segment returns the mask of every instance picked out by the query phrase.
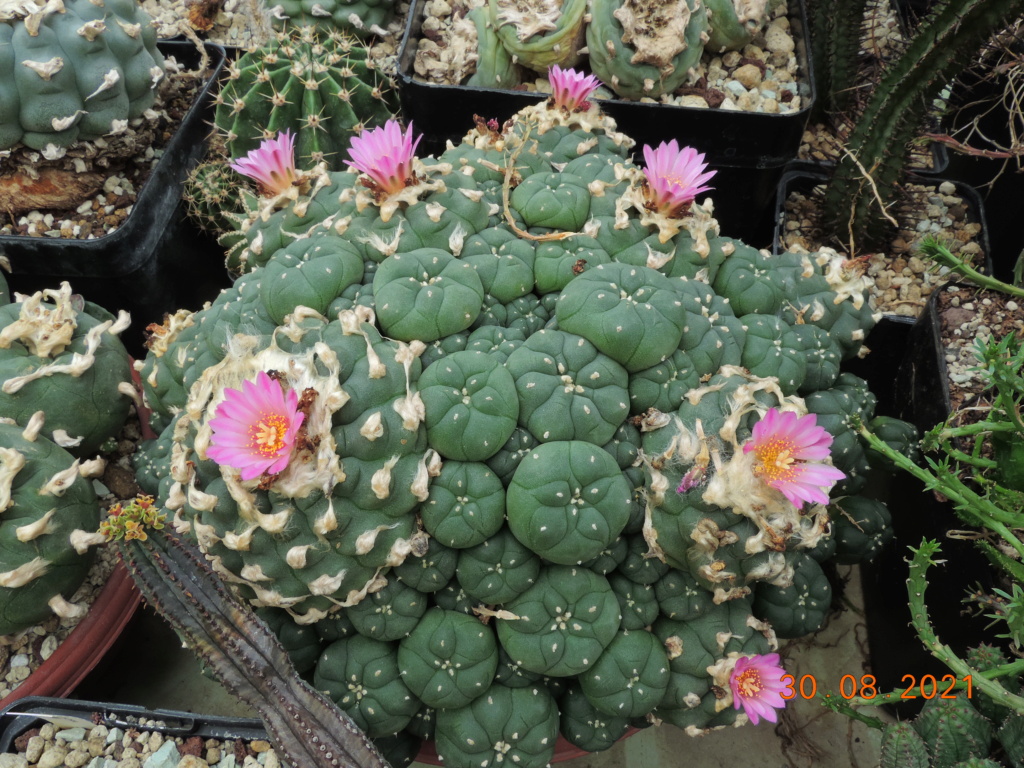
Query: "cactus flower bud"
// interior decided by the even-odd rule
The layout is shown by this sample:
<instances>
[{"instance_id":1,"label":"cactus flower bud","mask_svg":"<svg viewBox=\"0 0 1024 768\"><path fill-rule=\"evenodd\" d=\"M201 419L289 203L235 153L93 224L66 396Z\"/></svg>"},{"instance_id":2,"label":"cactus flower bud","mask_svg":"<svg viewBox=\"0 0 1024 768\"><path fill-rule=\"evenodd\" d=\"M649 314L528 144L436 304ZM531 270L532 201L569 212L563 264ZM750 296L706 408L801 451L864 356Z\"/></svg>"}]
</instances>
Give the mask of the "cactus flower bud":
<instances>
[{"instance_id":1,"label":"cactus flower bud","mask_svg":"<svg viewBox=\"0 0 1024 768\"><path fill-rule=\"evenodd\" d=\"M400 191L412 183L413 174L412 161L422 135L418 136L413 141L412 126L411 122L403 135L397 120L388 120L383 126L366 131L352 139L348 152L352 160L346 161L349 166L357 171L368 175L377 189L387 195Z\"/></svg>"},{"instance_id":2,"label":"cactus flower bud","mask_svg":"<svg viewBox=\"0 0 1024 768\"><path fill-rule=\"evenodd\" d=\"M648 181L647 198L648 208L673 218L684 216L697 195L713 188L704 185L715 175L715 171L705 172L707 165L704 161L705 155L690 147L680 148L674 139L669 142L662 142L656 149L645 144L643 151L646 164L644 171Z\"/></svg>"},{"instance_id":3,"label":"cactus flower bud","mask_svg":"<svg viewBox=\"0 0 1024 768\"><path fill-rule=\"evenodd\" d=\"M549 71L549 78L552 90L552 97L553 106L564 108L570 112L588 110L590 105L587 99L602 83L593 75L586 76L582 73L572 69L563 69L557 65L553 65Z\"/></svg>"},{"instance_id":4,"label":"cactus flower bud","mask_svg":"<svg viewBox=\"0 0 1024 768\"><path fill-rule=\"evenodd\" d=\"M295 168L294 153L295 135L285 129L273 139L264 140L258 148L251 151L243 158L231 163L230 167L239 173L257 181L263 194L271 196L285 192L300 178Z\"/></svg>"}]
</instances>

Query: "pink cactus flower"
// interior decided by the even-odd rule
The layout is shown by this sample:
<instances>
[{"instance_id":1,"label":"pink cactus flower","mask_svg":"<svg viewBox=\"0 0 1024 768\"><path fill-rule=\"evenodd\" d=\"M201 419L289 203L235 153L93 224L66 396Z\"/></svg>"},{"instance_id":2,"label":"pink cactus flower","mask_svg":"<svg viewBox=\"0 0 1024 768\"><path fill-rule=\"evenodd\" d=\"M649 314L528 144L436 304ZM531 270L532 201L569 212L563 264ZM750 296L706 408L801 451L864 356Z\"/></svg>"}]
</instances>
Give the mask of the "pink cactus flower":
<instances>
[{"instance_id":1,"label":"pink cactus flower","mask_svg":"<svg viewBox=\"0 0 1024 768\"><path fill-rule=\"evenodd\" d=\"M230 163L230 167L237 172L257 181L263 194L271 196L283 193L293 186L299 177L295 167L294 153L295 135L286 130L279 133L275 138L263 140L259 148L250 151L245 157Z\"/></svg>"},{"instance_id":2,"label":"pink cactus flower","mask_svg":"<svg viewBox=\"0 0 1024 768\"><path fill-rule=\"evenodd\" d=\"M602 83L593 75L586 76L582 73L572 69L563 69L557 65L553 65L549 71L549 78L552 91L553 106L564 108L570 112L588 110L590 105L587 99Z\"/></svg>"},{"instance_id":3,"label":"pink cactus flower","mask_svg":"<svg viewBox=\"0 0 1024 768\"><path fill-rule=\"evenodd\" d=\"M208 422L214 433L206 455L218 463L241 470L241 479L246 482L265 474L275 475L283 471L289 463L296 436L306 416L297 410L298 395L294 390L283 391L281 385L261 370L255 383L247 380L243 382L241 391L230 388L225 389L225 398L217 407L214 418Z\"/></svg>"},{"instance_id":4,"label":"pink cactus flower","mask_svg":"<svg viewBox=\"0 0 1024 768\"><path fill-rule=\"evenodd\" d=\"M704 184L715 175L715 171L705 172L707 165L704 161L705 155L690 147L680 148L674 139L669 142L662 142L655 150L645 144L643 151L646 167L644 171L648 181L648 208L672 218L677 218L686 213L696 196L713 188Z\"/></svg>"},{"instance_id":5,"label":"pink cactus flower","mask_svg":"<svg viewBox=\"0 0 1024 768\"><path fill-rule=\"evenodd\" d=\"M783 678L788 676L785 670L781 667L779 654L745 656L739 658L730 677L729 683L733 696L734 708L744 710L753 725L757 725L761 719L771 722L777 722L776 710L786 707L786 698L781 694L792 689L790 685L783 682Z\"/></svg>"},{"instance_id":6,"label":"pink cactus flower","mask_svg":"<svg viewBox=\"0 0 1024 768\"><path fill-rule=\"evenodd\" d=\"M418 136L413 140L411 122L403 135L398 120L388 120L384 126L365 131L357 137L353 137L348 154L352 159L346 163L356 171L367 174L381 192L389 195L404 189L413 175L412 162L416 148L422 137Z\"/></svg>"},{"instance_id":7,"label":"pink cactus flower","mask_svg":"<svg viewBox=\"0 0 1024 768\"><path fill-rule=\"evenodd\" d=\"M806 502L825 504L829 501L828 492L834 484L846 477L842 471L824 463L829 457L833 438L825 429L817 425L814 413L800 416L791 411L782 411L772 408L754 425L751 438L743 447L744 453L754 452L757 461L753 471L769 485L778 490L792 503L799 508Z\"/></svg>"}]
</instances>

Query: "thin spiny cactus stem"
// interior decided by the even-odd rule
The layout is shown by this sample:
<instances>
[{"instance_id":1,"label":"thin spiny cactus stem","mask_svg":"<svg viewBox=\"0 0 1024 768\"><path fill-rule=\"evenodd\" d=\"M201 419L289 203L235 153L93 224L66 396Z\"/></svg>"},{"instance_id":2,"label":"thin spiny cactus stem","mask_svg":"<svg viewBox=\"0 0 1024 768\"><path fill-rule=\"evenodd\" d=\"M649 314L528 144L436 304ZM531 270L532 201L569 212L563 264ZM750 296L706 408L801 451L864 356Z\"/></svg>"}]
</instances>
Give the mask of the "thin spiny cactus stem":
<instances>
[{"instance_id":1,"label":"thin spiny cactus stem","mask_svg":"<svg viewBox=\"0 0 1024 768\"><path fill-rule=\"evenodd\" d=\"M282 646L266 625L229 591L200 554L169 531L151 531L147 539L120 540L119 545L123 559L146 600L168 621L185 643L197 654L227 690L258 711L284 760L302 768L387 768L387 764L370 740L345 713L299 678Z\"/></svg>"}]
</instances>

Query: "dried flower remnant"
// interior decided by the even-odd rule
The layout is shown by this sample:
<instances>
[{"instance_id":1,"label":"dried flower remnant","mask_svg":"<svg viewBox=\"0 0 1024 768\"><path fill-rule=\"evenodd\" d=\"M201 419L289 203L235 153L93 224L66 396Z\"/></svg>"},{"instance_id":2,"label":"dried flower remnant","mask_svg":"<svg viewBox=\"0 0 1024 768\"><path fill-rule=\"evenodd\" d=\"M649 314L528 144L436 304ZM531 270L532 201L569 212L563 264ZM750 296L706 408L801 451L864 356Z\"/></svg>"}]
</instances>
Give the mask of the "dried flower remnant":
<instances>
[{"instance_id":1,"label":"dried flower remnant","mask_svg":"<svg viewBox=\"0 0 1024 768\"><path fill-rule=\"evenodd\" d=\"M715 171L706 171L705 155L690 147L679 148L677 141L673 139L669 142L662 142L656 149L645 144L643 151L646 166L644 170L647 180L646 196L648 209L677 219L685 215L697 195L713 188L705 184L715 175Z\"/></svg>"},{"instance_id":2,"label":"dried flower remnant","mask_svg":"<svg viewBox=\"0 0 1024 768\"><path fill-rule=\"evenodd\" d=\"M231 168L241 174L257 181L262 195L273 196L286 192L300 179L295 167L294 153L295 135L286 129L272 139L265 139L258 148L250 151L247 156L229 164Z\"/></svg>"},{"instance_id":3,"label":"dried flower remnant","mask_svg":"<svg viewBox=\"0 0 1024 768\"><path fill-rule=\"evenodd\" d=\"M290 461L294 444L305 417L298 407L298 394L290 389L285 393L281 386L265 372L260 371L255 382L243 381L241 391L230 388L225 389L225 398L217 407L214 418L209 421L213 434L207 456L218 463L240 469L242 481L252 480L264 474L275 475L283 471Z\"/></svg>"},{"instance_id":4,"label":"dried flower remnant","mask_svg":"<svg viewBox=\"0 0 1024 768\"><path fill-rule=\"evenodd\" d=\"M765 655L742 656L738 658L729 679L729 683L733 696L733 706L737 709L742 708L752 724L756 725L763 719L769 722L777 722L776 710L786 707L786 700L782 694L790 688L782 679L787 676L785 669L781 667L779 654L773 653Z\"/></svg>"},{"instance_id":5,"label":"dried flower remnant","mask_svg":"<svg viewBox=\"0 0 1024 768\"><path fill-rule=\"evenodd\" d=\"M391 195L415 183L412 162L422 135L413 138L413 127L411 122L403 133L397 120L388 120L384 125L364 132L352 139L349 154L351 161L346 161L350 167L370 177L366 186L383 195Z\"/></svg>"},{"instance_id":6,"label":"dried flower remnant","mask_svg":"<svg viewBox=\"0 0 1024 768\"><path fill-rule=\"evenodd\" d=\"M781 411L772 407L754 427L751 438L743 447L744 453L755 453L754 473L770 486L778 490L799 509L805 502L823 504L829 503L828 492L835 483L845 478L843 471L823 462L829 459L833 438L825 429L817 425L814 413L800 416L791 411Z\"/></svg>"},{"instance_id":7,"label":"dried flower remnant","mask_svg":"<svg viewBox=\"0 0 1024 768\"><path fill-rule=\"evenodd\" d=\"M585 111L590 108L590 102L586 100L601 84L597 77L590 75L586 75L573 69L563 69L557 65L553 65L549 71L549 78L552 90L551 102L554 107L563 108L570 112Z\"/></svg>"}]
</instances>

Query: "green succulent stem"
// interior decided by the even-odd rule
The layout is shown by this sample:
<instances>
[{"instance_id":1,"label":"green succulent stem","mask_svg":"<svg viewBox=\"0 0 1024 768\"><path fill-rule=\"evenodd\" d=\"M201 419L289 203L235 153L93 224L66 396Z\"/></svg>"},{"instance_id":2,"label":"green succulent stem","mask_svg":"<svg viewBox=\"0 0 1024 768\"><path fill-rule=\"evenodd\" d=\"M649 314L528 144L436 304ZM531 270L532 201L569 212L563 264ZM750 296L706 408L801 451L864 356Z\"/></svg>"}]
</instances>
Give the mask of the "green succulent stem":
<instances>
[{"instance_id":1,"label":"green succulent stem","mask_svg":"<svg viewBox=\"0 0 1024 768\"><path fill-rule=\"evenodd\" d=\"M949 690L962 690L968 686L964 679L970 675L972 687L989 696L998 703L1019 712L1024 711L1024 698L1011 693L998 683L996 678L1017 674L1024 670L1024 660L996 667L982 672L972 667L956 655L950 647L940 642L931 624L925 599L927 584L926 574L929 567L942 562L934 558L940 551L939 543L924 539L918 548L909 548L913 555L909 564L908 595L913 627L927 650L946 665L960 679ZM855 697L845 701L838 711L860 706L878 706L899 698L907 689L897 689L886 695L879 695L871 698Z\"/></svg>"},{"instance_id":2,"label":"green succulent stem","mask_svg":"<svg viewBox=\"0 0 1024 768\"><path fill-rule=\"evenodd\" d=\"M853 101L857 86L860 80L859 55L863 30L864 14L868 0L852 0L839 4L818 0L808 0L807 12L811 29L811 53L819 100L815 110L820 113L841 111L848 108Z\"/></svg>"},{"instance_id":3,"label":"green succulent stem","mask_svg":"<svg viewBox=\"0 0 1024 768\"><path fill-rule=\"evenodd\" d=\"M1002 292L1015 297L1024 298L1024 288L1016 286L980 272L973 267L960 257L952 253L946 244L934 237L926 237L920 243L918 247L919 252L937 263L966 278L981 288Z\"/></svg>"},{"instance_id":4,"label":"green succulent stem","mask_svg":"<svg viewBox=\"0 0 1024 768\"><path fill-rule=\"evenodd\" d=\"M965 486L956 474L949 469L948 464L941 464L927 458L929 468L919 466L905 456L894 450L861 425L859 432L862 438L875 450L882 454L899 468L911 474L923 482L928 489L937 491L952 501L959 516L969 524L983 526L997 533L1024 559L1024 543L1012 532L1011 528L1020 526L1024 521L1021 516L1001 509L989 499Z\"/></svg>"},{"instance_id":5,"label":"green succulent stem","mask_svg":"<svg viewBox=\"0 0 1024 768\"><path fill-rule=\"evenodd\" d=\"M824 202L824 222L837 233L846 231L858 245L865 246L884 239L888 234L879 221L897 200L906 165L907 147L920 127L929 106L943 88L972 63L973 56L985 41L1009 19L1024 13L1024 0L940 0L929 15L922 20L901 55L887 67L854 125L845 145L851 155L841 160L826 187Z\"/></svg>"},{"instance_id":6,"label":"green succulent stem","mask_svg":"<svg viewBox=\"0 0 1024 768\"><path fill-rule=\"evenodd\" d=\"M117 540L121 556L147 603L156 609L229 692L257 710L277 748L288 763L311 768L387 768L387 764L372 743L341 710L297 676L285 650L269 628L231 593L200 553L170 530L151 529L134 536L125 536Z\"/></svg>"}]
</instances>

